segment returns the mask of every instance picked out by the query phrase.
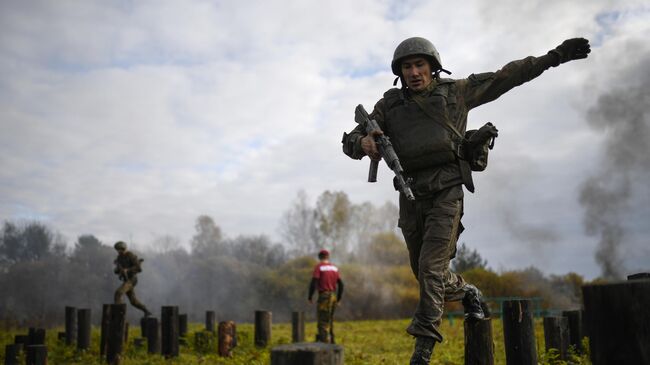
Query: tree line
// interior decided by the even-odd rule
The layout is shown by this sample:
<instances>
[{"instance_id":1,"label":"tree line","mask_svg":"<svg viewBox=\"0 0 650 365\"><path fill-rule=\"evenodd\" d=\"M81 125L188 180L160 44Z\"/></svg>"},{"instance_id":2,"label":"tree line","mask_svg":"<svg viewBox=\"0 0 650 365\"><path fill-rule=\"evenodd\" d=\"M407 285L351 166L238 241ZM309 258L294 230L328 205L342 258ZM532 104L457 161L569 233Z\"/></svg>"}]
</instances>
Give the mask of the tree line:
<instances>
[{"instance_id":1,"label":"tree line","mask_svg":"<svg viewBox=\"0 0 650 365\"><path fill-rule=\"evenodd\" d=\"M195 221L195 232L188 245L169 235L159 236L150 246L136 245L135 253L144 260L136 291L140 300L157 314L161 305L179 305L181 312L188 313L190 321L202 321L206 310L215 310L219 320L250 321L253 311L262 309L273 311L275 321L288 320L291 311L302 310L311 318L315 309L307 304L307 289L318 250L323 247L330 249L346 284L346 292L337 313L338 319L404 318L410 316L417 303L418 287L410 268L405 244L396 229L397 207L388 202L379 207L369 202L352 204L345 193L325 191L312 206L305 193L300 191L281 219L279 227L283 242L274 242L266 235L244 235L228 238L211 216L201 215ZM61 324L64 305L94 309L93 319L97 322L102 304L111 302L119 281L113 273L113 261L116 256L112 242L104 242L92 234L82 234L71 244L52 228L39 221L4 221L0 235L0 317L6 324L27 325ZM547 278L537 269L496 273L490 269L477 251L461 244L452 268L464 273L468 281L475 283L489 296L514 295L544 296L546 306L567 308L579 304L579 286L584 280L577 274ZM129 307L129 319L136 320L141 313Z\"/></svg>"}]
</instances>

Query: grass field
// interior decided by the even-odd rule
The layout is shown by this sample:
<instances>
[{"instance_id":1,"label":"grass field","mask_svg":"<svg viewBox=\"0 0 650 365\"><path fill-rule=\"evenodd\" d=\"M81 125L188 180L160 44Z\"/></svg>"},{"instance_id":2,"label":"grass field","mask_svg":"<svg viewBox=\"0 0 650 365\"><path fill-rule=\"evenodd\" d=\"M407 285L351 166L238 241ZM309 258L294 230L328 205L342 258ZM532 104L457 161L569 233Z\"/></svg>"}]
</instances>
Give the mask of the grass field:
<instances>
[{"instance_id":1,"label":"grass field","mask_svg":"<svg viewBox=\"0 0 650 365\"><path fill-rule=\"evenodd\" d=\"M353 321L336 323L335 331L338 343L344 346L344 359L346 365L385 364L408 364L414 340L404 332L409 320L387 320L385 321ZM180 347L180 355L177 359L166 360L158 355L148 355L145 349L135 349L132 340L140 335L139 327L132 325L129 334L129 342L126 347L123 365L172 364L214 364L263 365L270 364L270 349L258 349L253 346L253 324L239 324L237 330L240 344L234 349L234 358L220 358L214 349L202 354L193 345L194 332L202 330L203 324L189 324L188 345ZM93 328L91 350L84 352L77 352L74 346L66 346L56 338L61 328L54 328L47 331L48 365L84 365L101 364L98 347L99 339L99 329ZM441 329L445 337L444 342L436 346L431 364L440 365L464 364L463 325L462 319L451 322L445 320ZM495 345L495 364L505 364L505 356L501 321L497 319L493 321L493 333ZM272 346L291 343L291 323L279 323L272 326ZM540 364L566 364L566 362L554 360L554 355L543 354L544 342L541 320L536 320L537 344ZM14 335L28 333L24 330L5 330L0 333L0 339L2 350L0 363L4 363L4 345L13 343ZM315 323L306 323L306 339L315 338ZM574 357L572 364L591 364L584 358Z\"/></svg>"}]
</instances>

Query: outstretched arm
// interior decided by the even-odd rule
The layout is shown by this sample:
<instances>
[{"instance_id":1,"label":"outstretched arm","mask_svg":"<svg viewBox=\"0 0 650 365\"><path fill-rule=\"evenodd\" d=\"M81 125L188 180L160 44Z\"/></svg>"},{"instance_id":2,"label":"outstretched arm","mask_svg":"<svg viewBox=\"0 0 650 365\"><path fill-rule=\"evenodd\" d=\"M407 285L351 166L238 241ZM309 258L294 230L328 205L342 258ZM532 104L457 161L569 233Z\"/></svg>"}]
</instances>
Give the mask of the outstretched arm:
<instances>
[{"instance_id":1,"label":"outstretched arm","mask_svg":"<svg viewBox=\"0 0 650 365\"><path fill-rule=\"evenodd\" d=\"M471 75L458 83L460 94L464 96L468 110L496 99L511 89L535 78L551 67L555 67L562 63L574 60L586 58L590 51L590 46L587 39L582 38L573 38L565 41L559 46L540 57L529 56L523 59L510 62L498 71Z\"/></svg>"}]
</instances>

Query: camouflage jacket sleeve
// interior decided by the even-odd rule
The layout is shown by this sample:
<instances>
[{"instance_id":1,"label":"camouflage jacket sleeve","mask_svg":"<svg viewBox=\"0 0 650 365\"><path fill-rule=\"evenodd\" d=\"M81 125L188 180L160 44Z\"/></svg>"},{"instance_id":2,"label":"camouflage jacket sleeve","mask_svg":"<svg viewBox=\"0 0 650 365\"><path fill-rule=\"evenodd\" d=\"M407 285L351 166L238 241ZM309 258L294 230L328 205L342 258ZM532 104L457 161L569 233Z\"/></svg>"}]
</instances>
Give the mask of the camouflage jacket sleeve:
<instances>
[{"instance_id":1,"label":"camouflage jacket sleeve","mask_svg":"<svg viewBox=\"0 0 650 365\"><path fill-rule=\"evenodd\" d=\"M457 85L459 90L459 94L463 96L468 110L494 100L513 88L531 80L537 77L550 67L558 63L555 55L548 54L540 57L530 56L520 60L512 61L496 72L490 72L470 75L467 79L458 80Z\"/></svg>"},{"instance_id":2,"label":"camouflage jacket sleeve","mask_svg":"<svg viewBox=\"0 0 650 365\"><path fill-rule=\"evenodd\" d=\"M356 159L361 159L366 155L361 148L361 139L367 135L365 127L357 124L357 126L349 133L344 133L342 141L344 153L351 158ZM382 130L384 130L384 117L385 103L382 97L375 105L373 111L369 114L369 118L376 120Z\"/></svg>"}]
</instances>

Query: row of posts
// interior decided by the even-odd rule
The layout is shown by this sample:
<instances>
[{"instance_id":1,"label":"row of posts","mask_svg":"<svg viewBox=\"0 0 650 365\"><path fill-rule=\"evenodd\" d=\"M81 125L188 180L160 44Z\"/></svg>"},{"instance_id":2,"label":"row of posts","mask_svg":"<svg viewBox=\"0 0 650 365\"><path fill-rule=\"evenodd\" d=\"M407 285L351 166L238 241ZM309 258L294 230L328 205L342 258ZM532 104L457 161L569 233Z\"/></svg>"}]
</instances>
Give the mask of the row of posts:
<instances>
[{"instance_id":1,"label":"row of posts","mask_svg":"<svg viewBox=\"0 0 650 365\"><path fill-rule=\"evenodd\" d=\"M650 281L647 276L629 278L629 282L583 286L583 296L585 308L583 320L583 311L565 311L561 317L546 317L543 321L546 350L553 348L558 350L560 359L566 359L569 345L582 352L581 338L589 334L591 359L594 365L621 363L650 363L650 348L647 344L649 339L650 313L647 309L650 302ZM532 300L503 301L502 314L506 364L529 365L537 364L537 353L534 329ZM142 336L147 338L148 353L160 353L166 357L174 357L179 355L179 337L184 337L187 331L187 315L179 315L177 306L162 306L160 327L157 318L147 317L141 323ZM125 320L126 304L105 304L102 311L100 351L109 364L119 364L124 344L127 340L128 326ZM491 318L477 321L465 321L465 365L494 365L494 351ZM30 328L28 335L16 335L14 344L6 346L5 365L18 365L18 355L24 348L28 365L43 365L47 363L47 349L45 345L45 329ZM59 338L69 345L76 341L78 350L87 350L90 344L90 310L66 307L65 332L59 334ZM254 345L265 348L271 341L271 311L255 311ZM231 350L236 344L236 332L234 322L219 322L219 355L232 356ZM304 342L304 312L292 312L292 343ZM207 311L206 316L206 331L215 333L215 311ZM273 360L279 353L274 349L272 353L272 364L281 363Z\"/></svg>"},{"instance_id":2,"label":"row of posts","mask_svg":"<svg viewBox=\"0 0 650 365\"><path fill-rule=\"evenodd\" d=\"M136 346L142 346L142 341L146 338L148 354L161 354L166 357L175 357L179 355L179 344L187 334L187 314L178 314L178 306L162 306L161 311L161 321L154 317L145 317L140 321L142 339L134 339ZM100 356L105 357L107 364L120 364L124 346L128 338L128 324L126 320L126 304L104 304L102 310L100 341ZM7 345L5 351L5 365L18 365L19 354L25 349L27 365L47 365L47 348L45 344L45 329L30 327L28 335L17 335L14 344ZM77 309L73 307L65 307L65 331L58 334L58 338L67 345L77 344L77 349L82 351L90 349L91 317L91 309ZM214 311L206 311L206 331L218 335L218 351L221 356L232 356L232 349L236 344L236 328L233 321L220 322L218 328L215 328L216 318ZM271 311L255 311L255 346L265 347L271 342ZM304 312L294 312L292 316L293 340L299 342L304 340ZM198 332L195 336L198 342L205 333Z\"/></svg>"},{"instance_id":3,"label":"row of posts","mask_svg":"<svg viewBox=\"0 0 650 365\"><path fill-rule=\"evenodd\" d=\"M650 299L650 274L644 273L629 276L627 282L587 285L582 287L584 311L565 311L562 316L544 317L543 322L546 351L557 349L559 360L567 360L570 346L579 353L584 351L581 341L584 336L589 336L589 352L593 365L629 364L650 364ZM533 306L531 300L512 300L503 302L502 313L506 365L534 365L538 363L533 317ZM465 365L494 365L494 348L492 333L491 320L488 318L480 321L465 321Z\"/></svg>"}]
</instances>

